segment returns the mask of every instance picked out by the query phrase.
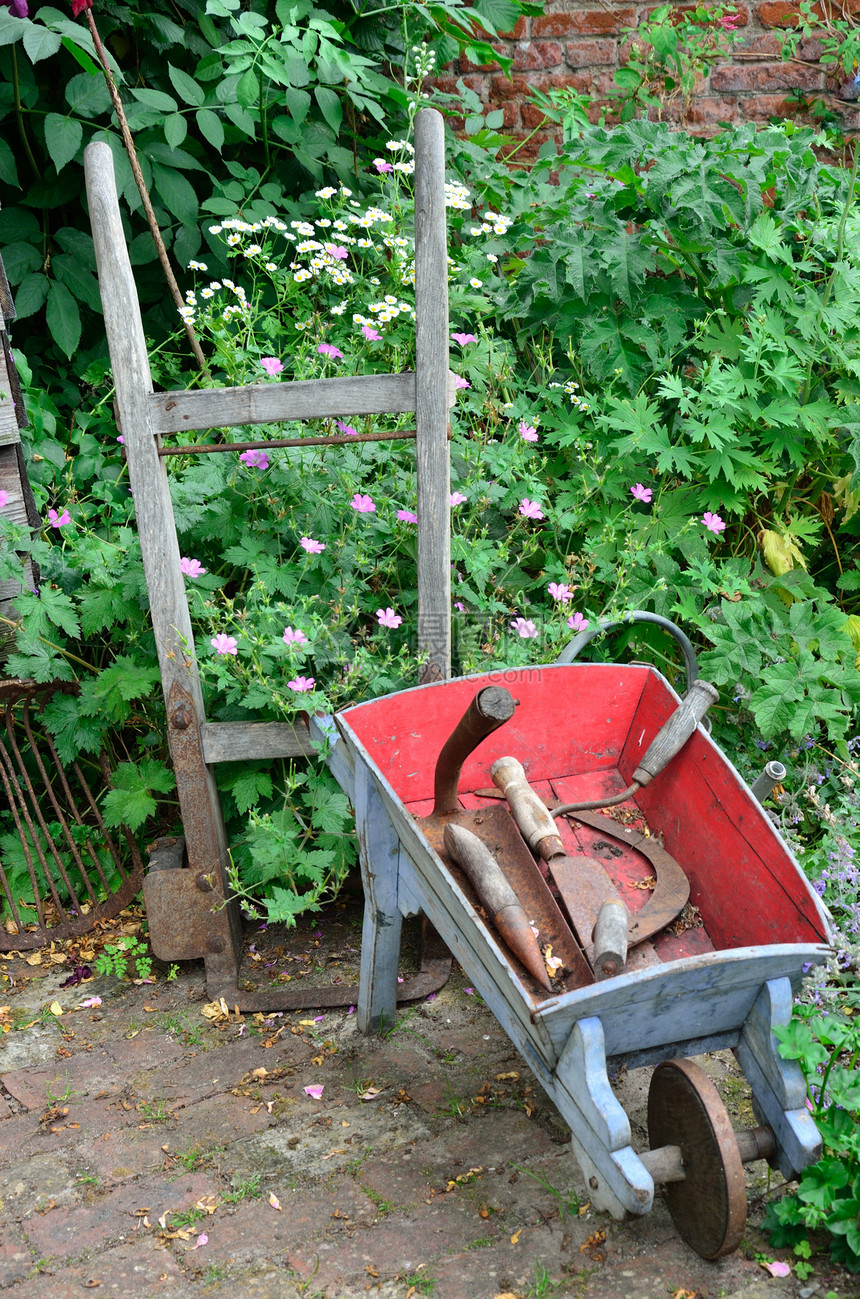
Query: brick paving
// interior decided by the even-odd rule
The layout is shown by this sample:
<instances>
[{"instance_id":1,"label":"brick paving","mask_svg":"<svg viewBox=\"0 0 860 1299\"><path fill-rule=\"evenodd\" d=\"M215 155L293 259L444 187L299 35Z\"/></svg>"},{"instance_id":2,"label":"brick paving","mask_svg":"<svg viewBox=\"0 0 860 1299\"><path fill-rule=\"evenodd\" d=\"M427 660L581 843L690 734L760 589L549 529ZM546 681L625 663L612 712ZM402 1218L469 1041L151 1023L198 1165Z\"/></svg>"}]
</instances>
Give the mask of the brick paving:
<instances>
[{"instance_id":1,"label":"brick paving","mask_svg":"<svg viewBox=\"0 0 860 1299\"><path fill-rule=\"evenodd\" d=\"M0 1295L15 1299L64 1299L91 1294L206 1299L421 1299L545 1299L558 1294L584 1299L810 1299L859 1299L860 1284L818 1255L810 1280L770 1278L755 1255L775 1256L758 1228L769 1193L765 1165L749 1165L750 1217L742 1248L729 1259L706 1263L681 1243L660 1198L649 1216L620 1224L592 1210L561 1119L497 1024L457 971L435 999L403 1011L388 1038L362 1038L347 1010L208 1020L202 965L189 963L169 982L162 970L154 986L104 978L62 990L63 967L34 968L17 959L0 962L0 1000L10 1005L14 1028L0 1037ZM255 934L257 980L311 967L318 982L355 981L360 914L353 903L288 933ZM749 1099L730 1055L703 1059L740 1127ZM617 1084L638 1142L643 1146L647 1074L638 1070ZM55 1000L64 1010L59 1020L41 1013ZM100 995L101 1007L82 1008L83 999ZM320 1101L303 1089L323 1085Z\"/></svg>"}]
</instances>

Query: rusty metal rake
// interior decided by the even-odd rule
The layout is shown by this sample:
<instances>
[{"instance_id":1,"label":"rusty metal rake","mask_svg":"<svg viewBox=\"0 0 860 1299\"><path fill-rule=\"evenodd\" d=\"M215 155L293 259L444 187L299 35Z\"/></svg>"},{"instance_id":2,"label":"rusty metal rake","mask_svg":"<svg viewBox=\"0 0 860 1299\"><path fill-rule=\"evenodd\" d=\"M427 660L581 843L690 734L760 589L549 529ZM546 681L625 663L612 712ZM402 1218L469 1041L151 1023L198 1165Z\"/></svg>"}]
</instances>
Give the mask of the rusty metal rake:
<instances>
[{"instance_id":1,"label":"rusty metal rake","mask_svg":"<svg viewBox=\"0 0 860 1299\"><path fill-rule=\"evenodd\" d=\"M40 684L29 680L0 680L0 706L3 710L0 732L0 811L11 814L28 875L27 897L21 897L24 887L20 870L16 876L5 865L0 852L0 951L25 950L40 947L52 939L74 937L92 930L97 921L114 917L140 891L143 874L142 858L132 835L124 830L126 851L121 852L106 827L96 799L78 762L72 763L70 773L65 770L40 713L57 692L73 692L75 687L61 683ZM106 784L111 777L105 754L98 759Z\"/></svg>"}]
</instances>

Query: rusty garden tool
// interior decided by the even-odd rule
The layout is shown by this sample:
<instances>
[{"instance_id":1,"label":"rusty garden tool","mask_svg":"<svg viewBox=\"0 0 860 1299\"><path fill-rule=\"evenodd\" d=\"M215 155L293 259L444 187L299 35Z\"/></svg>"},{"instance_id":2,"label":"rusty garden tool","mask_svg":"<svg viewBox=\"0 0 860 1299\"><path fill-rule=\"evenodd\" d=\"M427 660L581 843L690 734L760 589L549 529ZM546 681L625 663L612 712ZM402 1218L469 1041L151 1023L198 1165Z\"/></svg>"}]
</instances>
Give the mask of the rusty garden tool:
<instances>
[{"instance_id":1,"label":"rusty garden tool","mask_svg":"<svg viewBox=\"0 0 860 1299\"><path fill-rule=\"evenodd\" d=\"M499 806L470 811L461 808L457 793L463 763L482 741L513 717L516 704L505 687L489 686L478 692L441 750L436 765L434 781L435 800L432 815L421 820L421 830L437 853L461 867L451 850L451 837L445 838L448 825L460 826L477 836L530 921L539 929L541 940L552 945L553 955L562 961L559 978L570 977L572 987L593 982L592 973L506 807ZM545 990L548 986L542 957L539 974L529 963L534 957L527 945L511 949L507 936L498 931L530 976ZM486 905L472 877L466 872L466 879L478 897L479 904ZM484 876L492 870L484 858ZM493 912L492 903L485 908Z\"/></svg>"},{"instance_id":2,"label":"rusty garden tool","mask_svg":"<svg viewBox=\"0 0 860 1299\"><path fill-rule=\"evenodd\" d=\"M611 977L623 971L627 948L642 943L664 928L679 914L689 899L689 881L677 862L656 843L646 843L641 833L636 843L626 834L623 842L646 853L655 869L656 886L650 900L641 911L631 915L601 863L591 856L568 856L554 822L555 809L549 809L528 783L524 769L516 758L505 756L492 765L491 774L495 784L507 800L519 828L531 848L546 861L586 956L591 960L597 979ZM618 839L618 827L607 818L577 812L576 817ZM626 914L626 942L622 919ZM599 932L594 932L600 918Z\"/></svg>"}]
</instances>

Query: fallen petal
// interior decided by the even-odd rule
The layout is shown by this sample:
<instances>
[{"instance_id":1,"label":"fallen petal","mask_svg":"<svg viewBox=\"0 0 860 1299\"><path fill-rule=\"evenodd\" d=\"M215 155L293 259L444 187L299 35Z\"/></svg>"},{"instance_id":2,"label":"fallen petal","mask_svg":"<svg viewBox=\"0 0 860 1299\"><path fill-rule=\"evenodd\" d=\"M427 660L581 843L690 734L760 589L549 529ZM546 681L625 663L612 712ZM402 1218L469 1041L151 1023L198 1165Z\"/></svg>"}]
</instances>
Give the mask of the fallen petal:
<instances>
[{"instance_id":1,"label":"fallen petal","mask_svg":"<svg viewBox=\"0 0 860 1299\"><path fill-rule=\"evenodd\" d=\"M278 1199L273 1192L269 1197L269 1202L270 1206L279 1211L281 1211L281 1205Z\"/></svg>"},{"instance_id":2,"label":"fallen petal","mask_svg":"<svg viewBox=\"0 0 860 1299\"><path fill-rule=\"evenodd\" d=\"M316 1100L320 1100L324 1089L324 1085L310 1085L303 1088L304 1092Z\"/></svg>"}]
</instances>

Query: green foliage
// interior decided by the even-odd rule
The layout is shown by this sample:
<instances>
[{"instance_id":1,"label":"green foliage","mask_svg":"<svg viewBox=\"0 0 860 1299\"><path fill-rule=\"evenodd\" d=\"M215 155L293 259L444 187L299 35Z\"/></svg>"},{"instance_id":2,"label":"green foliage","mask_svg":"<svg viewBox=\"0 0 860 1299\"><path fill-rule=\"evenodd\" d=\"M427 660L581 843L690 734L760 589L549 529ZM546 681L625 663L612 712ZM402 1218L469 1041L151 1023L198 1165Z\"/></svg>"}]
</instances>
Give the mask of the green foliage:
<instances>
[{"instance_id":1,"label":"green foliage","mask_svg":"<svg viewBox=\"0 0 860 1299\"><path fill-rule=\"evenodd\" d=\"M135 970L137 979L145 979L151 977L153 965L152 958L147 944L143 939L131 936L118 938L115 944L107 944L95 959L94 965L96 973L121 979L125 977L131 967Z\"/></svg>"}]
</instances>

